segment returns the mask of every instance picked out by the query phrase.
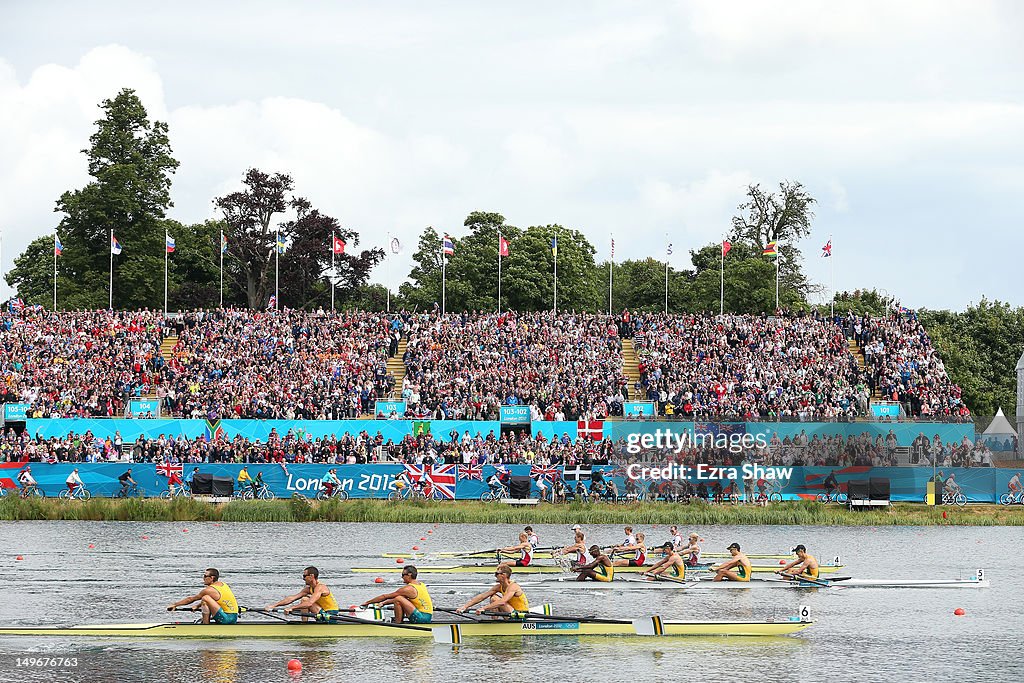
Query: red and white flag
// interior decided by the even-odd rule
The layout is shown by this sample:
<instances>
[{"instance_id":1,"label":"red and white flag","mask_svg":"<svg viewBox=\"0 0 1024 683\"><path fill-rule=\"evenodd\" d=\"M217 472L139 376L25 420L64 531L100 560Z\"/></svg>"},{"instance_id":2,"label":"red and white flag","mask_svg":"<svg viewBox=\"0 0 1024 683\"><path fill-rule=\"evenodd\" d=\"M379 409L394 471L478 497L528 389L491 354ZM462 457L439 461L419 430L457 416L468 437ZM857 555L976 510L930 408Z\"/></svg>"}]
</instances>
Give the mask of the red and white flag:
<instances>
[{"instance_id":1,"label":"red and white flag","mask_svg":"<svg viewBox=\"0 0 1024 683\"><path fill-rule=\"evenodd\" d=\"M552 481L560 477L560 469L556 466L551 466L531 465L530 477L535 477L539 475L547 478Z\"/></svg>"},{"instance_id":2,"label":"red and white flag","mask_svg":"<svg viewBox=\"0 0 1024 683\"><path fill-rule=\"evenodd\" d=\"M423 482L427 484L424 490L424 494L429 497L434 497L435 490L440 498L454 501L457 476L457 464L436 466L420 465L405 465L405 469L411 480L417 482Z\"/></svg>"},{"instance_id":3,"label":"red and white flag","mask_svg":"<svg viewBox=\"0 0 1024 683\"><path fill-rule=\"evenodd\" d=\"M509 257L509 243L503 236L499 235L499 257Z\"/></svg>"},{"instance_id":4,"label":"red and white flag","mask_svg":"<svg viewBox=\"0 0 1024 683\"><path fill-rule=\"evenodd\" d=\"M731 243L728 241L722 241L722 253L723 257L728 254L732 247Z\"/></svg>"},{"instance_id":5,"label":"red and white flag","mask_svg":"<svg viewBox=\"0 0 1024 683\"><path fill-rule=\"evenodd\" d=\"M344 254L346 246L346 243L340 238L334 235L332 248L334 254Z\"/></svg>"},{"instance_id":6,"label":"red and white flag","mask_svg":"<svg viewBox=\"0 0 1024 683\"><path fill-rule=\"evenodd\" d=\"M482 466L476 465L460 465L458 468L458 480L478 480L482 481Z\"/></svg>"},{"instance_id":7,"label":"red and white flag","mask_svg":"<svg viewBox=\"0 0 1024 683\"><path fill-rule=\"evenodd\" d=\"M603 439L603 421L588 421L580 420L577 424L578 437L584 439L595 441L599 441Z\"/></svg>"},{"instance_id":8,"label":"red and white flag","mask_svg":"<svg viewBox=\"0 0 1024 683\"><path fill-rule=\"evenodd\" d=\"M176 474L180 476L183 474L183 464L161 463L156 466L156 470L159 475L170 478L172 474Z\"/></svg>"}]
</instances>

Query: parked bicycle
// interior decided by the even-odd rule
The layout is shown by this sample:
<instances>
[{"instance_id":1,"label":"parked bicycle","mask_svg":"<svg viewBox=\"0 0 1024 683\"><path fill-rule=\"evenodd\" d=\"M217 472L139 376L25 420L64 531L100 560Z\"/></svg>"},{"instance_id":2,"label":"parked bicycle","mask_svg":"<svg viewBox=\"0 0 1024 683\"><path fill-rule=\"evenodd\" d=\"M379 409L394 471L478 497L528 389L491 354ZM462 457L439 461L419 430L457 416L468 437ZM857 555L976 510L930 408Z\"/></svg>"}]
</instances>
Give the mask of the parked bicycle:
<instances>
[{"instance_id":1,"label":"parked bicycle","mask_svg":"<svg viewBox=\"0 0 1024 683\"><path fill-rule=\"evenodd\" d=\"M89 490L83 486L79 485L72 490L66 489L61 490L58 495L58 498L64 500L72 500L76 499L81 500L88 500L91 498L91 494Z\"/></svg>"}]
</instances>

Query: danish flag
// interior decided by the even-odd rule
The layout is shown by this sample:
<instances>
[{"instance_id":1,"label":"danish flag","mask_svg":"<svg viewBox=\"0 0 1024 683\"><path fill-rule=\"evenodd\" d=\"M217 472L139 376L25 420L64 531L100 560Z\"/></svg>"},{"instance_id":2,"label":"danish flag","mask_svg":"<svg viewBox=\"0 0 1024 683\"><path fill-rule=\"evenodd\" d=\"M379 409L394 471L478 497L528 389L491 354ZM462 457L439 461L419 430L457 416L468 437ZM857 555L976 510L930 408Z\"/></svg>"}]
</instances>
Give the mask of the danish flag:
<instances>
[{"instance_id":1,"label":"danish flag","mask_svg":"<svg viewBox=\"0 0 1024 683\"><path fill-rule=\"evenodd\" d=\"M579 420L577 424L578 437L584 439L595 441L599 441L603 439L603 421L589 421Z\"/></svg>"}]
</instances>

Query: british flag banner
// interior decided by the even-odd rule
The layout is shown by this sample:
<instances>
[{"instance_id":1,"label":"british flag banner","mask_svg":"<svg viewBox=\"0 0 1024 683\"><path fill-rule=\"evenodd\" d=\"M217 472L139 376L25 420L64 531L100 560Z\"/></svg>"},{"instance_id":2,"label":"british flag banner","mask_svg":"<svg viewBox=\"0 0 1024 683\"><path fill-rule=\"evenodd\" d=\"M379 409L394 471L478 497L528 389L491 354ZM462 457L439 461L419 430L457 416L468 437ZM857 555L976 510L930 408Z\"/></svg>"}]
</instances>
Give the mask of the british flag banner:
<instances>
[{"instance_id":1,"label":"british flag banner","mask_svg":"<svg viewBox=\"0 0 1024 683\"><path fill-rule=\"evenodd\" d=\"M603 421L589 421L581 420L577 422L577 428L578 438L596 441L600 441L604 438L603 431Z\"/></svg>"},{"instance_id":2,"label":"british flag banner","mask_svg":"<svg viewBox=\"0 0 1024 683\"><path fill-rule=\"evenodd\" d=\"M159 463L156 467L157 474L165 477L170 478L172 474L176 474L180 476L183 474L183 464L163 463Z\"/></svg>"},{"instance_id":3,"label":"british flag banner","mask_svg":"<svg viewBox=\"0 0 1024 683\"><path fill-rule=\"evenodd\" d=\"M560 477L560 469L556 466L549 466L531 465L530 477L543 476L552 481Z\"/></svg>"},{"instance_id":4,"label":"british flag banner","mask_svg":"<svg viewBox=\"0 0 1024 683\"><path fill-rule=\"evenodd\" d=\"M415 482L424 481L427 485L423 492L430 498L440 498L448 500L454 500L456 495L457 465L446 465L435 466L423 465L405 465L406 472L411 480Z\"/></svg>"},{"instance_id":5,"label":"british flag banner","mask_svg":"<svg viewBox=\"0 0 1024 683\"><path fill-rule=\"evenodd\" d=\"M483 470L482 466L476 465L460 465L458 468L458 481L467 480L483 480L482 474Z\"/></svg>"}]
</instances>

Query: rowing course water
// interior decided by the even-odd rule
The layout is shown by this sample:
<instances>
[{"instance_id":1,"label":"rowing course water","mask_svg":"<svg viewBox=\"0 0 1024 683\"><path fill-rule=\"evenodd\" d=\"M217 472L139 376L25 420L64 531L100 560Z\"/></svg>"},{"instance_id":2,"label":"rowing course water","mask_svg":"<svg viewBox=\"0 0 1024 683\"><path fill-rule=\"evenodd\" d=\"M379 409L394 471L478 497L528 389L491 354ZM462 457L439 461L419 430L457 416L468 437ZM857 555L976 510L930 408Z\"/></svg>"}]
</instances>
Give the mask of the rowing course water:
<instances>
[{"instance_id":1,"label":"rowing course water","mask_svg":"<svg viewBox=\"0 0 1024 683\"><path fill-rule=\"evenodd\" d=\"M776 552L802 542L823 561L840 553L847 566L846 574L864 578L965 578L982 566L994 586L986 590L898 589L840 589L716 591L574 591L574 587L524 577L531 603L553 602L556 613L619 617L658 614L672 619L784 617L806 604L817 623L799 636L764 640L732 639L545 638L541 641L474 639L456 651L430 643L376 639L325 641L93 641L0 639L0 681L290 681L285 662L296 656L305 664L298 681L394 680L401 675L413 681L500 680L796 680L912 681L954 677L960 680L987 680L1022 674L1019 634L1024 626L1019 550L1024 540L1023 528L896 528L712 527L701 529L708 550L721 549L734 540L753 552ZM419 546L428 551L479 549L513 537L520 527L499 525L353 524L241 524L9 522L0 525L4 600L0 602L0 624L55 625L75 623L164 621L166 604L199 590L203 568L217 566L242 604L265 605L302 588L301 568L314 563L343 605L359 602L398 584L395 575L382 587L372 583L374 576L346 574L353 565L381 564L380 553ZM476 590L468 587L432 590L436 606L456 606ZM620 542L621 526L588 527L588 541ZM19 667L28 658L74 658L78 666ZM566 528L537 526L543 546L570 538ZM438 575L427 580L437 583L480 581L468 575ZM653 541L663 539L666 529L636 526ZM952 615L957 606L967 610L964 618Z\"/></svg>"}]
</instances>

